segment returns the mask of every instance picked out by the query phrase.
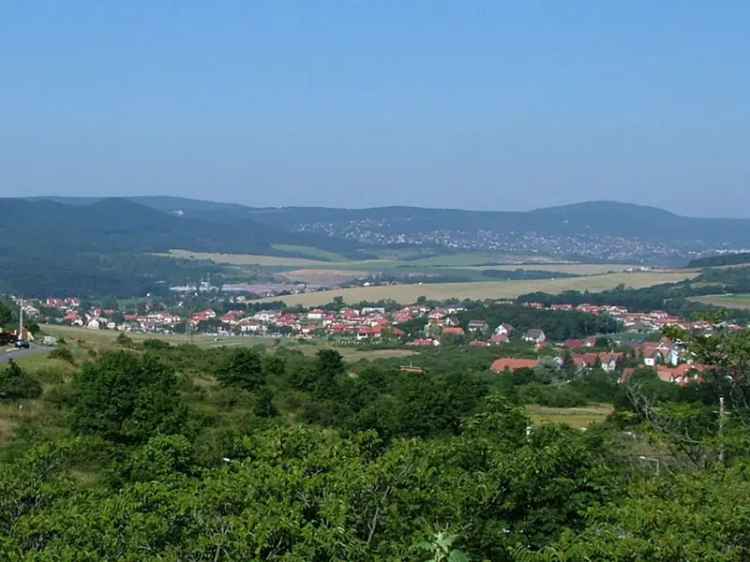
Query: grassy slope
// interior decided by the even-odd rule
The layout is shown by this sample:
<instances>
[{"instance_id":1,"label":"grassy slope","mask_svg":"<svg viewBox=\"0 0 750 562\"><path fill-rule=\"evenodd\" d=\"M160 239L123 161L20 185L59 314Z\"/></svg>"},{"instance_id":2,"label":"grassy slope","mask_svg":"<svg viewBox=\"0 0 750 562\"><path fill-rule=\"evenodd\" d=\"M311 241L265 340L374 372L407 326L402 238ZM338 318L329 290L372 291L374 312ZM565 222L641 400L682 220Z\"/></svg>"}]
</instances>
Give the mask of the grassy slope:
<instances>
[{"instance_id":1,"label":"grassy slope","mask_svg":"<svg viewBox=\"0 0 750 562\"><path fill-rule=\"evenodd\" d=\"M130 338L137 342L141 342L146 339L159 339L175 345L190 343L206 348L247 346L251 347L259 345L270 347L280 345L312 355L325 348L334 348L348 361L357 361L361 359L371 360L395 357L408 357L418 354L414 351L401 349L363 349L355 347L338 347L319 340L300 342L292 338L279 340L269 337L249 337L235 336L216 338L212 336L196 335L191 338L184 335L165 335L127 334ZM74 344L73 349L79 349L77 359L83 359L87 350L92 349L98 352L116 349L115 339L120 335L117 331L101 330L97 331L84 328L44 325L43 328L45 332L58 337L64 337L67 342Z\"/></svg>"}]
</instances>

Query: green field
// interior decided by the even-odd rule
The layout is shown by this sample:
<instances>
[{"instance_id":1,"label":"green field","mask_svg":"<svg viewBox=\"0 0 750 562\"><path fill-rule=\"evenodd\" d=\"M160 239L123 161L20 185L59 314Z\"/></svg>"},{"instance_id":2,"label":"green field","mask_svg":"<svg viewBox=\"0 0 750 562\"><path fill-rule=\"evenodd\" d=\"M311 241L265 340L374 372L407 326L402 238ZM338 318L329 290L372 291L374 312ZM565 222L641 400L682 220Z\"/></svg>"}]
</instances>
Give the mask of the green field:
<instances>
[{"instance_id":1,"label":"green field","mask_svg":"<svg viewBox=\"0 0 750 562\"><path fill-rule=\"evenodd\" d=\"M613 407L609 404L596 404L585 407L565 408L555 408L536 405L530 405L526 407L527 412L533 421L538 424L563 424L578 429L587 428L593 424L600 423L604 421L613 411Z\"/></svg>"},{"instance_id":2,"label":"green field","mask_svg":"<svg viewBox=\"0 0 750 562\"><path fill-rule=\"evenodd\" d=\"M710 295L690 298L692 301L710 305L733 309L750 310L750 294L725 294L721 295Z\"/></svg>"},{"instance_id":3,"label":"green field","mask_svg":"<svg viewBox=\"0 0 750 562\"><path fill-rule=\"evenodd\" d=\"M290 245L278 244L273 244L272 247L275 250L314 260L339 262L348 260L347 258L338 254L309 246Z\"/></svg>"},{"instance_id":4,"label":"green field","mask_svg":"<svg viewBox=\"0 0 750 562\"><path fill-rule=\"evenodd\" d=\"M305 269L352 271L386 271L391 270L439 273L448 270L461 270L479 272L483 270L495 270L514 271L519 269L526 270L567 273L581 275L589 275L623 271L631 266L624 264L593 264L566 262L558 262L537 258L521 258L502 254L482 253L484 252L448 254L415 259L400 257L396 254L384 254L382 258L363 260L348 260L336 254L302 246L291 246L275 245L274 248L302 255L305 257L294 257L196 252L185 250L173 250L164 256L182 259L208 261L222 265L273 267Z\"/></svg>"},{"instance_id":5,"label":"green field","mask_svg":"<svg viewBox=\"0 0 750 562\"><path fill-rule=\"evenodd\" d=\"M632 266L624 264L587 264L581 263L531 264L500 265L470 266L461 269L480 271L496 270L499 271L514 271L519 270L535 271L556 272L577 275L594 275L610 273L623 272Z\"/></svg>"},{"instance_id":6,"label":"green field","mask_svg":"<svg viewBox=\"0 0 750 562\"><path fill-rule=\"evenodd\" d=\"M413 303L421 296L436 300L454 298L487 299L512 299L522 294L537 291L556 293L568 290L599 291L611 289L621 284L634 288L641 288L663 283L677 282L697 276L697 270L663 270L627 273L627 264L554 263L545 259L524 258L524 263L519 263L522 257L486 252L458 253L420 257L421 254L389 253L378 259L362 260L323 261L341 256L301 246L280 246L276 248L296 253L307 252L308 258L240 254L201 253L174 249L167 255L177 258L200 260L239 267L268 267L286 276L288 280L327 286L336 286L355 278L363 278L374 272L394 273L399 277L409 274L438 277L441 282L417 284L397 284L386 286L351 288L273 298L266 300L282 300L291 305L316 306L327 303L340 296L348 303L389 299L405 304ZM513 271L518 269L575 275L579 277L527 280L489 280L484 274L486 270Z\"/></svg>"},{"instance_id":7,"label":"green field","mask_svg":"<svg viewBox=\"0 0 750 562\"><path fill-rule=\"evenodd\" d=\"M451 298L466 299L512 299L526 293L540 291L555 293L571 290L603 291L623 284L628 287L641 288L663 283L673 283L694 277L697 273L691 270L638 273L619 273L560 279L458 283L402 284L342 289L268 298L266 301L280 300L290 305L319 306L330 302L336 297L342 297L346 303L390 299L403 304L412 304L421 296L436 300L443 300Z\"/></svg>"},{"instance_id":8,"label":"green field","mask_svg":"<svg viewBox=\"0 0 750 562\"><path fill-rule=\"evenodd\" d=\"M465 252L461 253L453 253L410 260L406 262L419 266L442 267L472 267L491 266L497 264L506 264L517 267L521 264L525 264L530 268L543 264L547 265L558 263L549 258L511 255L497 252Z\"/></svg>"},{"instance_id":9,"label":"green field","mask_svg":"<svg viewBox=\"0 0 750 562\"><path fill-rule=\"evenodd\" d=\"M184 250L172 250L167 254L159 254L168 257L200 261L209 261L218 264L245 266L288 267L296 267L313 266L317 267L324 266L329 262L315 259L244 254L233 254L213 253L195 252Z\"/></svg>"}]
</instances>

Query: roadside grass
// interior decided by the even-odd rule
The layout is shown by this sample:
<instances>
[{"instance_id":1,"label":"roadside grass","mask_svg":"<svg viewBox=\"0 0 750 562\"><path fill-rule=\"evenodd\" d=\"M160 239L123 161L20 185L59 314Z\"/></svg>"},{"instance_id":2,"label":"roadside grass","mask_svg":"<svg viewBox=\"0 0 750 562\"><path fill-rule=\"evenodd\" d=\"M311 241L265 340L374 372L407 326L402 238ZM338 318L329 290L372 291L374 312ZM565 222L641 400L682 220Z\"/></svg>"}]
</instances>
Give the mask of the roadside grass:
<instances>
[{"instance_id":1,"label":"roadside grass","mask_svg":"<svg viewBox=\"0 0 750 562\"><path fill-rule=\"evenodd\" d=\"M537 405L528 405L526 409L533 422L537 424L563 424L576 429L587 428L593 424L600 423L604 421L614 410L612 405L608 404L594 404L586 407L562 408L556 408Z\"/></svg>"}]
</instances>

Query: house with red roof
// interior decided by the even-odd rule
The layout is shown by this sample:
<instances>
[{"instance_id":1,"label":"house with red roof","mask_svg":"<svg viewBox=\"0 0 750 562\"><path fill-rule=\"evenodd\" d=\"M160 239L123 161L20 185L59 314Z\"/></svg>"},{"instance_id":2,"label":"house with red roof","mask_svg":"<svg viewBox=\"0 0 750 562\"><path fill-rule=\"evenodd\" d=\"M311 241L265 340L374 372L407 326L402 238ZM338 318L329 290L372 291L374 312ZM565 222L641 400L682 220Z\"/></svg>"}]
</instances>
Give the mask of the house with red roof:
<instances>
[{"instance_id":1,"label":"house with red roof","mask_svg":"<svg viewBox=\"0 0 750 562\"><path fill-rule=\"evenodd\" d=\"M706 370L707 366L698 364L691 365L687 364L683 364L675 367L660 366L656 368L657 375L660 380L684 386L692 382L702 382L703 380L700 373Z\"/></svg>"},{"instance_id":2,"label":"house with red roof","mask_svg":"<svg viewBox=\"0 0 750 562\"><path fill-rule=\"evenodd\" d=\"M490 343L494 345L502 345L509 342L509 336L506 334L494 334L490 339Z\"/></svg>"},{"instance_id":3,"label":"house with red roof","mask_svg":"<svg viewBox=\"0 0 750 562\"><path fill-rule=\"evenodd\" d=\"M428 347L439 346L440 344L439 340L428 338L420 338L407 343L406 345L420 347Z\"/></svg>"},{"instance_id":4,"label":"house with red roof","mask_svg":"<svg viewBox=\"0 0 750 562\"><path fill-rule=\"evenodd\" d=\"M500 358L493 362L490 368L492 371L498 374L506 372L514 372L521 369L532 369L538 366L541 362L537 359Z\"/></svg>"}]
</instances>

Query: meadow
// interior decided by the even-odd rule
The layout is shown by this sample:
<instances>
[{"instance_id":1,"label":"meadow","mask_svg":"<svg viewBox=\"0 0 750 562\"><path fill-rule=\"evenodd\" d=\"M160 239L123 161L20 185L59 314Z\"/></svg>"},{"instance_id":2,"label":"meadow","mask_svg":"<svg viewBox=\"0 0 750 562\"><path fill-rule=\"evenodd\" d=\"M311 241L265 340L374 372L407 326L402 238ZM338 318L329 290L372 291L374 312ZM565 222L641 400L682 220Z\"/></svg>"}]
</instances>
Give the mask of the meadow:
<instances>
[{"instance_id":1,"label":"meadow","mask_svg":"<svg viewBox=\"0 0 750 562\"><path fill-rule=\"evenodd\" d=\"M562 424L577 429L584 429L589 427L594 424L603 422L615 409L609 404L593 404L591 405L582 407L564 408L547 407L538 405L530 405L526 406L527 413L535 424Z\"/></svg>"},{"instance_id":2,"label":"meadow","mask_svg":"<svg viewBox=\"0 0 750 562\"><path fill-rule=\"evenodd\" d=\"M366 347L348 346L336 346L324 340L299 340L292 338L277 338L257 336L235 336L219 337L196 334L192 336L177 334L152 334L128 333L127 336L135 342L140 343L148 339L158 339L174 345L193 344L205 349L228 347L246 347L263 346L269 348L283 347L301 352L308 356L314 356L320 349L336 349L346 361L355 362L363 359L370 360L409 357L419 354L413 350L401 349L374 349ZM99 353L120 348L115 342L121 332L106 330L93 330L77 327L50 325L42 325L43 332L64 339L77 360L85 359L90 350ZM21 365L43 362L44 358L38 356L20 360Z\"/></svg>"},{"instance_id":3,"label":"meadow","mask_svg":"<svg viewBox=\"0 0 750 562\"><path fill-rule=\"evenodd\" d=\"M448 254L416 258L391 252L385 253L378 259L356 260L349 260L332 253L298 246L276 246L274 248L286 251L300 253L306 257L293 257L246 254L207 253L175 249L162 256L199 261L209 261L219 265L248 266L280 268L313 269L317 271L331 270L361 273L394 270L407 271L438 272L448 270L482 271L487 270L512 271L520 269L527 270L587 275L621 272L632 266L627 264L593 264L569 262L558 262L538 257L510 256L505 254L481 252Z\"/></svg>"},{"instance_id":4,"label":"meadow","mask_svg":"<svg viewBox=\"0 0 750 562\"><path fill-rule=\"evenodd\" d=\"M710 295L690 298L691 301L725 308L745 310L750 310L750 294L724 294L720 295Z\"/></svg>"}]
</instances>

